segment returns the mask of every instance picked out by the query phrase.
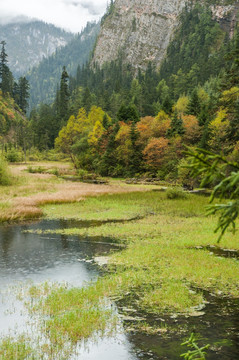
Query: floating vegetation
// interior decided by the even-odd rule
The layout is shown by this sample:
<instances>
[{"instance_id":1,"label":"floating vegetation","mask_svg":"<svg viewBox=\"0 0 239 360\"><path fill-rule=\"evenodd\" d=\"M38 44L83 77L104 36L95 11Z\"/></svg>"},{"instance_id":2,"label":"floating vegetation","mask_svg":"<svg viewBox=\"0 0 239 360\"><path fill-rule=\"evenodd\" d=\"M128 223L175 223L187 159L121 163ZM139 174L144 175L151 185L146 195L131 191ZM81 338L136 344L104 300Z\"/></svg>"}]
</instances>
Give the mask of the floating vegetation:
<instances>
[{"instance_id":1,"label":"floating vegetation","mask_svg":"<svg viewBox=\"0 0 239 360\"><path fill-rule=\"evenodd\" d=\"M49 205L44 209L53 219L57 212L71 214L76 220L46 221L43 226L37 224L29 228L23 226L25 239L34 235L38 241L43 241L45 247L55 244L57 257L59 245L67 249L74 243L85 248L95 246L101 253L94 252L90 255L78 256L73 248L72 252L78 265L91 267L99 256L103 251L103 241L96 246L94 239L109 239L127 246L120 251L106 254L107 260L102 263L104 269L103 276L85 284L83 288L61 285L53 286L49 283L35 284L29 287L27 296L21 295L32 317L36 319L37 326L42 337L39 341L38 354L45 354L45 359L63 359L77 351L83 341L114 335L119 329L119 323L124 323L132 340L147 334L144 344L149 340L147 354L151 348L150 339L156 344L153 350L156 359L166 355L170 359L181 354L180 344L197 326L199 335L205 332L206 343L213 344L209 352L219 356L226 353L233 354L236 350L233 338L233 314L237 311L239 287L238 278L239 263L233 259L213 256L207 251L199 251L194 247L212 246L217 240L213 232L216 220L213 216L206 218L203 213L204 206L208 200L191 194L184 199L168 199L166 193L154 192L107 195L95 198L89 198L77 204ZM226 234L222 244L227 249L239 247L238 235ZM218 323L217 329L212 333L209 326ZM88 223L96 221L97 226L83 226ZM55 234L50 242L47 238L47 234ZM132 221L132 216L137 214L137 218ZM220 304L214 303L220 297ZM118 305L119 315L114 304ZM46 247L44 256L48 256ZM174 354L170 347L175 347ZM122 222L122 218L130 220ZM114 218L118 221L108 221ZM141 342L137 341L139 349ZM114 215L110 218L111 210ZM87 243L80 239L87 239ZM77 226L78 221L82 226ZM228 342L223 341L228 338Z\"/></svg>"},{"instance_id":2,"label":"floating vegetation","mask_svg":"<svg viewBox=\"0 0 239 360\"><path fill-rule=\"evenodd\" d=\"M36 356L35 352L31 346L31 342L29 338L28 338L23 335L22 335L15 338L10 336L8 336L4 338L0 341L0 359L3 360L22 360L27 359L31 360L38 359L34 356Z\"/></svg>"}]
</instances>

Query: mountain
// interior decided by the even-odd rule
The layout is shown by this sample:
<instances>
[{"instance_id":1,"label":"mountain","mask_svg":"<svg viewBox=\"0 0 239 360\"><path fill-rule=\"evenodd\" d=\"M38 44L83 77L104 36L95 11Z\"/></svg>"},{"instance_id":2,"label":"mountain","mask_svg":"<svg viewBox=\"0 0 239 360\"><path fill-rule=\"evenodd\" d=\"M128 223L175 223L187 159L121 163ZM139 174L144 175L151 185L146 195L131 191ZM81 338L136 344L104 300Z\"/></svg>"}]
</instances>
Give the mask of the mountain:
<instances>
[{"instance_id":1,"label":"mountain","mask_svg":"<svg viewBox=\"0 0 239 360\"><path fill-rule=\"evenodd\" d=\"M29 69L38 64L43 59L53 54L58 47L65 46L74 36L74 34L65 31L53 25L45 23L41 21L30 21L24 22L15 22L5 25L0 25L0 41L6 41L6 49L8 56L8 65L16 78L26 73Z\"/></svg>"},{"instance_id":2,"label":"mountain","mask_svg":"<svg viewBox=\"0 0 239 360\"><path fill-rule=\"evenodd\" d=\"M87 62L95 44L95 41L100 28L100 23L88 23L81 33L75 36L68 44L57 49L54 54L44 59L36 66L29 71L26 76L30 85L30 109L38 105L42 102L49 104L54 101L56 93L57 85L60 81L63 66L65 66L69 75L75 75L78 65L82 65Z\"/></svg>"},{"instance_id":3,"label":"mountain","mask_svg":"<svg viewBox=\"0 0 239 360\"><path fill-rule=\"evenodd\" d=\"M101 29L94 52L92 63L97 63L101 68L104 63L117 59L120 55L126 64L131 64L134 69L140 68L145 70L149 61L159 66L164 58L169 44L177 28L180 21L179 16L186 5L197 1L175 0L153 0L149 1L141 0L116 0L112 4L103 20ZM232 0L207 0L200 2L211 8L213 17L231 32L236 22L236 13L238 9L238 1Z\"/></svg>"}]
</instances>

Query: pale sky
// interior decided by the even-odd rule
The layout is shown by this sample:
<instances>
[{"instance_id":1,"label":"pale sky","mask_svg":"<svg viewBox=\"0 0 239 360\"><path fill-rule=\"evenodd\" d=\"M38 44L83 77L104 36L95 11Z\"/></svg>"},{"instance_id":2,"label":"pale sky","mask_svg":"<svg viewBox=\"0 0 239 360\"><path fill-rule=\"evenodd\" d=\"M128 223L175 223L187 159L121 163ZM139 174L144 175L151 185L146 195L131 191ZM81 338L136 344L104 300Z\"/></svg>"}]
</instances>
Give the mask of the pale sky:
<instances>
[{"instance_id":1,"label":"pale sky","mask_svg":"<svg viewBox=\"0 0 239 360\"><path fill-rule=\"evenodd\" d=\"M26 16L44 21L74 32L80 32L87 22L97 20L104 14L109 0L0 0L0 23L5 24L11 21L15 16Z\"/></svg>"}]
</instances>

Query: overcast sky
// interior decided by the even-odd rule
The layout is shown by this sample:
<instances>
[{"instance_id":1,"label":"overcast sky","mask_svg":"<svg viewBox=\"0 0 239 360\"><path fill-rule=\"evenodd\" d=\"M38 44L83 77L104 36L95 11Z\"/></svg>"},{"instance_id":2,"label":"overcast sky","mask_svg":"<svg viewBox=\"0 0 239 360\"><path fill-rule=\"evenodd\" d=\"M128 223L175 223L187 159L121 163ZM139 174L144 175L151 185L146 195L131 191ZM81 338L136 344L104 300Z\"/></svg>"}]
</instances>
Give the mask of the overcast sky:
<instances>
[{"instance_id":1,"label":"overcast sky","mask_svg":"<svg viewBox=\"0 0 239 360\"><path fill-rule=\"evenodd\" d=\"M0 23L7 23L11 21L13 17L20 16L25 16L42 20L46 22L51 23L73 32L80 32L87 22L97 20L104 14L107 6L107 0L0 0Z\"/></svg>"}]
</instances>

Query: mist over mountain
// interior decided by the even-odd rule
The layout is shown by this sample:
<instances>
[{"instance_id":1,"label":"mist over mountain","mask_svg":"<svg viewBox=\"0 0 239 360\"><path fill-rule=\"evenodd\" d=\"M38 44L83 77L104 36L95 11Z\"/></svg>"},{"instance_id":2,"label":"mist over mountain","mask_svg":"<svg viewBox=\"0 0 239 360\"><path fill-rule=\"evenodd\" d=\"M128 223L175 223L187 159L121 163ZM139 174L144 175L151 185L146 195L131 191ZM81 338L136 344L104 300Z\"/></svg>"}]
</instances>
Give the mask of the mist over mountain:
<instances>
[{"instance_id":1,"label":"mist over mountain","mask_svg":"<svg viewBox=\"0 0 239 360\"><path fill-rule=\"evenodd\" d=\"M38 65L42 59L47 57L53 54L57 48L64 46L74 37L74 33L67 32L51 24L36 20L28 19L30 18L19 16L21 17L13 18L0 19L0 41L6 41L6 49L8 56L8 65L16 78L17 77L21 76L34 66Z\"/></svg>"},{"instance_id":2,"label":"mist over mountain","mask_svg":"<svg viewBox=\"0 0 239 360\"><path fill-rule=\"evenodd\" d=\"M100 29L100 23L88 23L84 30L77 35L74 36L69 43L56 49L56 51L50 56L45 58L37 65L32 68L26 75L30 85L30 109L38 105L42 102L49 104L54 101L57 87L60 81L63 66L66 66L67 74L74 76L76 73L77 67L87 62L95 44L96 38Z\"/></svg>"}]
</instances>

